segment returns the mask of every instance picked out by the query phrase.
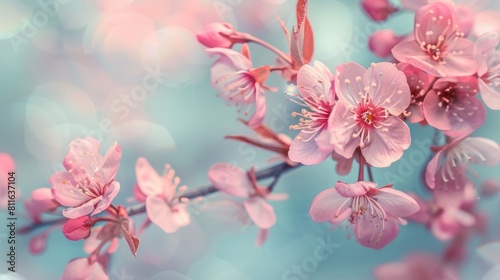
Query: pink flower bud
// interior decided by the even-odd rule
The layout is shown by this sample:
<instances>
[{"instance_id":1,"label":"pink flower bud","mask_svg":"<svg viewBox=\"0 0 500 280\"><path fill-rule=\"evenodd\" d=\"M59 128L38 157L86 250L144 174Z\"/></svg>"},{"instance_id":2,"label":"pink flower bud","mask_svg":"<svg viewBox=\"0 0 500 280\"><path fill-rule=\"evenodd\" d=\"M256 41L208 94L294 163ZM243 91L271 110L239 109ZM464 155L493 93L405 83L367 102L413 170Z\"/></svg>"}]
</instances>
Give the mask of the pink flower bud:
<instances>
[{"instance_id":1,"label":"pink flower bud","mask_svg":"<svg viewBox=\"0 0 500 280\"><path fill-rule=\"evenodd\" d=\"M236 43L243 43L247 41L235 30L231 24L222 22L216 22L205 26L203 30L196 33L196 35L199 42L209 48L221 47L222 48L231 48Z\"/></svg>"},{"instance_id":2,"label":"pink flower bud","mask_svg":"<svg viewBox=\"0 0 500 280\"><path fill-rule=\"evenodd\" d=\"M390 2L387 0L363 0L361 4L363 8L370 18L375 21L382 21L386 20L389 15L397 11L398 10L396 7L392 6Z\"/></svg>"},{"instance_id":3,"label":"pink flower bud","mask_svg":"<svg viewBox=\"0 0 500 280\"><path fill-rule=\"evenodd\" d=\"M75 241L87 238L90 235L91 231L91 225L92 227L91 219L87 216L84 216L69 220L63 225L62 230L63 234L69 239Z\"/></svg>"},{"instance_id":4,"label":"pink flower bud","mask_svg":"<svg viewBox=\"0 0 500 280\"><path fill-rule=\"evenodd\" d=\"M385 29L374 32L370 37L369 40L369 47L372 52L379 57L383 58L388 57L391 53L391 49L396 45L402 41L403 37L397 36L392 30L388 29Z\"/></svg>"}]
</instances>

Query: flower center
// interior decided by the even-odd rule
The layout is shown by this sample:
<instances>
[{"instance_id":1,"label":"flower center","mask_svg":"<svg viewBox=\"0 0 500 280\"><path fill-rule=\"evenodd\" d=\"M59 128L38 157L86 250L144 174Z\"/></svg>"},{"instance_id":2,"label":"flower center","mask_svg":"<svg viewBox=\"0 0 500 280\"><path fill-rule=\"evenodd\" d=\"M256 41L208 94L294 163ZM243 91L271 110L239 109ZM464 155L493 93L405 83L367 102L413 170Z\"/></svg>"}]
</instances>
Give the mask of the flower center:
<instances>
[{"instance_id":1,"label":"flower center","mask_svg":"<svg viewBox=\"0 0 500 280\"><path fill-rule=\"evenodd\" d=\"M449 109L453 104L456 98L456 96L455 91L453 86L449 86L443 90L438 91L437 94L439 98L440 102L439 102L438 106L444 108L447 113Z\"/></svg>"}]
</instances>

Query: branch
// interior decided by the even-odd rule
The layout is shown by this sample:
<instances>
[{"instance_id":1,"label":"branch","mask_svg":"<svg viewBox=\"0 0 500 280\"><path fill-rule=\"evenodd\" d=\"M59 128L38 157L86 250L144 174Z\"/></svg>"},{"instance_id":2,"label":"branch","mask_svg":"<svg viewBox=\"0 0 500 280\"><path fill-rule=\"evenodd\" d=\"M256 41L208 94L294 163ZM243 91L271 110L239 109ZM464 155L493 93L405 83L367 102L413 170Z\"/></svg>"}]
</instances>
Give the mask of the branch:
<instances>
[{"instance_id":1,"label":"branch","mask_svg":"<svg viewBox=\"0 0 500 280\"><path fill-rule=\"evenodd\" d=\"M277 177L289 171L301 166L300 164L296 165L290 165L284 161L283 163L258 171L255 174L257 180L268 179L266 178ZM192 199L203 196L209 195L219 191L212 185L208 185L206 186L200 187L188 190L178 197L180 199L185 198ZM26 234L39 228L65 222L68 218L62 217L60 218L41 222L28 225L19 229L18 233L22 234ZM141 204L130 206L125 209L130 217L137 214L145 213L146 211L145 203L141 203Z\"/></svg>"}]
</instances>

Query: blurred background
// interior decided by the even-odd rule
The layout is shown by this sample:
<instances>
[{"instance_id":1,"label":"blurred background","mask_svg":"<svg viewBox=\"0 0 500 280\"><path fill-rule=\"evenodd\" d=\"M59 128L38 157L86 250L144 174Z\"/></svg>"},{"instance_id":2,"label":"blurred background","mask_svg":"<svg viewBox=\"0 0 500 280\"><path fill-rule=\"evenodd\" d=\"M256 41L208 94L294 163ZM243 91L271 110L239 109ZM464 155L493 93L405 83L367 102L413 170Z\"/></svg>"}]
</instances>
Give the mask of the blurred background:
<instances>
[{"instance_id":1,"label":"blurred background","mask_svg":"<svg viewBox=\"0 0 500 280\"><path fill-rule=\"evenodd\" d=\"M106 147L117 141L124 148L118 179L122 190L114 202L129 205L135 178L134 165L139 156L145 156L159 172L167 162L174 167L183 184L192 187L207 185L207 169L215 162L231 162L244 168L269 166L271 154L233 141L223 140L224 136L237 134L250 135L251 131L239 123L237 109L227 105L210 85L210 60L194 34L211 21L228 21L239 30L253 34L286 51L287 42L276 17L284 21L289 30L295 23L294 0L0 0L0 94L1 130L0 153L10 153L16 161L18 188L18 225L27 224L21 205L34 188L49 187L48 178L60 169L71 139L93 135ZM313 223L308 214L311 201L321 191L332 186L337 180L352 181L356 179L356 172L342 178L335 174L333 161L327 161L320 165L301 168L281 178L275 192L288 192L289 200L273 203L279 221L271 230L267 242L260 248L254 244L258 228L247 227L208 211L192 208L193 220L191 225L168 235L153 225L142 235L138 256L133 258L122 239L118 252L113 255L109 270L110 279L234 280L273 279L372 279L372 271L379 264L399 260L410 252L421 251L440 253L445 245L437 240L421 225L411 224L402 227L396 241L378 251L362 247L350 238L345 228L329 229L329 225ZM380 28L392 28L398 35L412 31L413 16L412 12L399 12L383 23L372 23L361 9L359 1L315 0L309 2L309 13L315 36L315 59L320 60L332 69L340 63L355 61L365 66L382 60L371 54L367 47L368 36ZM29 255L28 244L33 235L18 235L17 272L25 279L59 279L67 262L76 257L83 257L82 242L71 242L57 229L49 236L46 251L38 256ZM426 195L421 179L425 163L430 154L427 148L433 129L411 125L413 144L401 160L386 169L374 169L375 180L381 185L394 182L396 188ZM478 197L480 208L490 214L488 234L473 238L469 247L467 263L462 268L463 279L480 279L491 267L476 254L477 246L498 237L500 223L495 216L499 209L499 197ZM290 87L274 72L267 84L280 88L277 93L266 93L268 110L265 123L278 132L294 136L287 126L297 122L289 114L296 109L283 93ZM500 141L498 125L500 113L488 110L486 124L474 134ZM250 45L255 66L272 63L275 55L257 45ZM475 167L480 176L476 183L488 178L500 179L499 168ZM315 249L325 243L334 243L326 259L315 260ZM221 199L217 193L204 199L206 206ZM303 274L293 276L287 273L299 266ZM4 238L0 243L2 256L7 249ZM137 215L135 224L141 224L145 216ZM498 7L489 5L488 9L499 11Z\"/></svg>"}]
</instances>

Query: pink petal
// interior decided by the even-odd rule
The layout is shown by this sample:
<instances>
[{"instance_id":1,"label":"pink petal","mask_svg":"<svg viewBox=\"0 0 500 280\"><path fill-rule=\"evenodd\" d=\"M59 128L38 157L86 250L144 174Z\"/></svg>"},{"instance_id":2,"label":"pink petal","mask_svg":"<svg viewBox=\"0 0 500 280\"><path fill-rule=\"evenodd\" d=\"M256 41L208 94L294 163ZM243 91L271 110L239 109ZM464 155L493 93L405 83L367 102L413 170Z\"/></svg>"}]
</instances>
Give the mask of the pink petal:
<instances>
[{"instance_id":1,"label":"pink petal","mask_svg":"<svg viewBox=\"0 0 500 280\"><path fill-rule=\"evenodd\" d=\"M327 158L328 158L331 152L325 152L319 148L318 144L314 138L306 141L300 139L306 139L310 137L310 134L304 132L300 132L297 136L292 142L290 146L288 155L291 161L302 163L302 164L309 165L317 164L323 162ZM324 134L325 132L321 133Z\"/></svg>"},{"instance_id":2,"label":"pink petal","mask_svg":"<svg viewBox=\"0 0 500 280\"><path fill-rule=\"evenodd\" d=\"M226 163L216 163L210 167L208 173L208 177L212 184L220 191L227 194L232 196L243 197L248 197L253 191L253 187L250 181L246 172L242 169L233 165Z\"/></svg>"},{"instance_id":3,"label":"pink petal","mask_svg":"<svg viewBox=\"0 0 500 280\"><path fill-rule=\"evenodd\" d=\"M390 114L397 116L401 114L408 106L410 102L410 91L406 77L402 71L399 71L393 63L383 62L381 63L377 63L370 67L368 69L364 75L362 80L364 85L370 87L369 95L375 104L388 110Z\"/></svg>"},{"instance_id":4,"label":"pink petal","mask_svg":"<svg viewBox=\"0 0 500 280\"><path fill-rule=\"evenodd\" d=\"M148 196L146 202L146 208L147 214L149 219L164 231L168 233L172 233L178 230L179 227L177 213L174 213L171 205L168 204L165 200L160 197L154 196ZM178 214L183 216L180 218L186 218L186 214L182 212Z\"/></svg>"},{"instance_id":5,"label":"pink petal","mask_svg":"<svg viewBox=\"0 0 500 280\"><path fill-rule=\"evenodd\" d=\"M368 43L369 43L369 47L372 52L379 57L384 58L390 56L392 48L400 42L404 37L397 36L391 29L383 29L378 31L377 31L370 36Z\"/></svg>"},{"instance_id":6,"label":"pink petal","mask_svg":"<svg viewBox=\"0 0 500 280\"><path fill-rule=\"evenodd\" d=\"M206 50L209 56L220 56L214 64L214 66L218 65L222 67L216 69L213 73L220 77L224 73L231 72L235 69L240 70L248 70L252 67L252 63L250 60L240 53L231 49L219 48L212 48Z\"/></svg>"},{"instance_id":7,"label":"pink petal","mask_svg":"<svg viewBox=\"0 0 500 280\"><path fill-rule=\"evenodd\" d=\"M325 98L330 98L330 90L332 86L333 75L329 69L322 63L318 61L314 61L313 66L307 64L302 66L299 70L297 76L297 88L303 99L313 99L315 100L322 96ZM333 102L334 98L329 100Z\"/></svg>"},{"instance_id":8,"label":"pink petal","mask_svg":"<svg viewBox=\"0 0 500 280\"><path fill-rule=\"evenodd\" d=\"M122 154L122 147L115 142L108 150L101 162L99 164L99 168L96 176L101 183L105 183L109 182L114 179L116 174L118 171Z\"/></svg>"},{"instance_id":9,"label":"pink petal","mask_svg":"<svg viewBox=\"0 0 500 280\"><path fill-rule=\"evenodd\" d=\"M57 172L51 176L49 180L52 187L52 195L57 202L64 206L71 206L73 207L78 206L92 198L80 191L74 187L73 176L67 172Z\"/></svg>"},{"instance_id":10,"label":"pink petal","mask_svg":"<svg viewBox=\"0 0 500 280\"><path fill-rule=\"evenodd\" d=\"M71 219L72 219L87 215L94 211L95 207L96 204L100 202L103 198L104 197L100 196L89 200L83 204L79 206L67 208L68 209L64 209L62 213L64 217Z\"/></svg>"},{"instance_id":11,"label":"pink petal","mask_svg":"<svg viewBox=\"0 0 500 280\"><path fill-rule=\"evenodd\" d=\"M472 28L472 36L477 38L486 33L491 32L500 32L500 13L496 10L490 9L486 9L488 10L478 11L475 16L475 20L474 24Z\"/></svg>"},{"instance_id":12,"label":"pink petal","mask_svg":"<svg viewBox=\"0 0 500 280\"><path fill-rule=\"evenodd\" d=\"M321 222L330 221L339 223L343 220L334 220L339 217L341 213L346 212L350 207L350 202L351 198L345 198L339 194L336 188L330 188L320 193L316 196L312 202L310 207L309 214L314 222Z\"/></svg>"},{"instance_id":13,"label":"pink petal","mask_svg":"<svg viewBox=\"0 0 500 280\"><path fill-rule=\"evenodd\" d=\"M399 227L398 223L392 220L388 220L384 222L383 227L381 222L373 220L378 219L377 217L373 218L368 212L365 214L356 219L356 221L353 225L353 231L356 238L357 242L366 247L376 249L380 249L384 247L394 240L397 235L399 231Z\"/></svg>"},{"instance_id":14,"label":"pink petal","mask_svg":"<svg viewBox=\"0 0 500 280\"><path fill-rule=\"evenodd\" d=\"M346 158L351 158L354 152L360 143L360 137L351 137L356 131L357 125L353 117L353 113L348 109L348 105L343 102L338 102L334 108L330 116L328 123L328 129L332 134L331 138L333 144L335 148L335 152L342 156Z\"/></svg>"},{"instance_id":15,"label":"pink petal","mask_svg":"<svg viewBox=\"0 0 500 280\"><path fill-rule=\"evenodd\" d=\"M135 168L137 184L142 193L143 193L147 196L153 196L162 194L163 191L162 186L162 179L145 158L140 157L137 161Z\"/></svg>"},{"instance_id":16,"label":"pink petal","mask_svg":"<svg viewBox=\"0 0 500 280\"><path fill-rule=\"evenodd\" d=\"M359 157L358 152L355 152L351 158L347 159L335 152L333 152L332 155L332 159L337 162L336 165L336 173L339 175L345 175L349 174L352 168L352 164L355 158Z\"/></svg>"},{"instance_id":17,"label":"pink petal","mask_svg":"<svg viewBox=\"0 0 500 280\"><path fill-rule=\"evenodd\" d=\"M15 171L16 168L15 165L14 159L8 154L4 153L0 153L0 169L2 172L2 176L9 172Z\"/></svg>"},{"instance_id":18,"label":"pink petal","mask_svg":"<svg viewBox=\"0 0 500 280\"><path fill-rule=\"evenodd\" d=\"M254 197L244 202L244 207L252 221L261 229L268 229L273 226L276 222L276 216L273 207L269 204L261 197Z\"/></svg>"},{"instance_id":19,"label":"pink petal","mask_svg":"<svg viewBox=\"0 0 500 280\"><path fill-rule=\"evenodd\" d=\"M90 264L87 258L78 258L74 259L67 264L63 272L62 280L108 280L109 278L104 271L102 266L97 262Z\"/></svg>"},{"instance_id":20,"label":"pink petal","mask_svg":"<svg viewBox=\"0 0 500 280\"><path fill-rule=\"evenodd\" d=\"M107 188L105 192L102 196L102 198L95 207L95 209L92 213L91 216L93 216L105 210L111 205L112 201L116 196L118 193L120 189L120 185L117 181L113 181Z\"/></svg>"},{"instance_id":21,"label":"pink petal","mask_svg":"<svg viewBox=\"0 0 500 280\"><path fill-rule=\"evenodd\" d=\"M256 128L260 126L263 122L265 117L266 109L265 91L264 90L261 86L261 85L257 83L256 82L254 92L255 90L255 109L254 113L250 119L248 123L249 127L252 128Z\"/></svg>"},{"instance_id":22,"label":"pink petal","mask_svg":"<svg viewBox=\"0 0 500 280\"><path fill-rule=\"evenodd\" d=\"M495 110L500 110L500 91L497 91L497 88L495 88L487 84L482 78L478 80L481 96L484 102L490 109Z\"/></svg>"},{"instance_id":23,"label":"pink petal","mask_svg":"<svg viewBox=\"0 0 500 280\"><path fill-rule=\"evenodd\" d=\"M420 207L416 201L411 197L405 193L391 188L381 188L379 192L373 197L377 199L377 203L389 214L394 217L404 217L409 216L416 213L420 210Z\"/></svg>"},{"instance_id":24,"label":"pink petal","mask_svg":"<svg viewBox=\"0 0 500 280\"><path fill-rule=\"evenodd\" d=\"M339 181L335 184L335 188L340 195L347 198L352 197L362 196L365 195L371 190L376 188L377 184L373 183L374 182L360 181L355 183L349 184Z\"/></svg>"},{"instance_id":25,"label":"pink petal","mask_svg":"<svg viewBox=\"0 0 500 280\"><path fill-rule=\"evenodd\" d=\"M375 167L387 167L402 157L403 153L410 145L411 141L409 128L402 120L394 116L390 116L383 123L383 128L377 129L372 129L370 137L372 138L360 149L367 163Z\"/></svg>"},{"instance_id":26,"label":"pink petal","mask_svg":"<svg viewBox=\"0 0 500 280\"><path fill-rule=\"evenodd\" d=\"M392 51L393 56L399 61L408 63L434 76L445 76L446 74L442 69L438 70L437 66L433 64L433 60L425 53L421 49L417 42L412 40L413 41L404 41L395 46Z\"/></svg>"},{"instance_id":27,"label":"pink petal","mask_svg":"<svg viewBox=\"0 0 500 280\"><path fill-rule=\"evenodd\" d=\"M490 32L482 35L478 38L475 44L475 51L476 59L478 63L478 76L481 77L487 72L488 68L488 62L489 58L493 55L497 47L500 43L500 34L496 32Z\"/></svg>"},{"instance_id":28,"label":"pink petal","mask_svg":"<svg viewBox=\"0 0 500 280\"><path fill-rule=\"evenodd\" d=\"M29 245L29 249L30 253L34 255L38 255L44 252L46 248L47 245L48 231L44 231L43 233L35 235L30 239Z\"/></svg>"},{"instance_id":29,"label":"pink petal","mask_svg":"<svg viewBox=\"0 0 500 280\"><path fill-rule=\"evenodd\" d=\"M256 241L255 242L256 246L260 247L267 239L269 234L269 229L259 229L259 230Z\"/></svg>"},{"instance_id":30,"label":"pink petal","mask_svg":"<svg viewBox=\"0 0 500 280\"><path fill-rule=\"evenodd\" d=\"M481 137L468 137L461 141L460 145L467 153L470 158L469 160L471 163L475 163L484 165L489 166L495 166L500 163L500 147L497 142L493 141L493 140Z\"/></svg>"},{"instance_id":31,"label":"pink petal","mask_svg":"<svg viewBox=\"0 0 500 280\"><path fill-rule=\"evenodd\" d=\"M92 224L91 219L87 216L83 216L78 218L73 219L69 219L62 227L62 231L65 237L73 241L84 239L90 236Z\"/></svg>"},{"instance_id":32,"label":"pink petal","mask_svg":"<svg viewBox=\"0 0 500 280\"><path fill-rule=\"evenodd\" d=\"M464 38L456 38L449 43L447 51L447 55L443 59L446 64L440 66L446 67L446 76L464 76L473 75L477 72L478 66L474 52L474 43L468 39Z\"/></svg>"},{"instance_id":33,"label":"pink petal","mask_svg":"<svg viewBox=\"0 0 500 280\"><path fill-rule=\"evenodd\" d=\"M346 63L336 67L335 80L335 90L339 99L340 100L345 102L355 108L360 102L361 98L358 92L364 92L364 86L361 80L367 70L364 67L356 63ZM357 76L359 79L357 80Z\"/></svg>"},{"instance_id":34,"label":"pink petal","mask_svg":"<svg viewBox=\"0 0 500 280\"><path fill-rule=\"evenodd\" d=\"M425 173L425 179L426 183L429 188L434 189L435 187L435 181L436 175L438 171L438 165L441 159L444 150L440 150L431 160L427 165Z\"/></svg>"}]
</instances>

